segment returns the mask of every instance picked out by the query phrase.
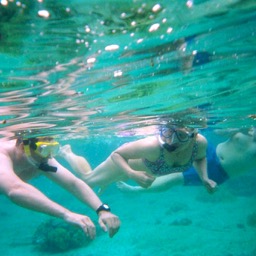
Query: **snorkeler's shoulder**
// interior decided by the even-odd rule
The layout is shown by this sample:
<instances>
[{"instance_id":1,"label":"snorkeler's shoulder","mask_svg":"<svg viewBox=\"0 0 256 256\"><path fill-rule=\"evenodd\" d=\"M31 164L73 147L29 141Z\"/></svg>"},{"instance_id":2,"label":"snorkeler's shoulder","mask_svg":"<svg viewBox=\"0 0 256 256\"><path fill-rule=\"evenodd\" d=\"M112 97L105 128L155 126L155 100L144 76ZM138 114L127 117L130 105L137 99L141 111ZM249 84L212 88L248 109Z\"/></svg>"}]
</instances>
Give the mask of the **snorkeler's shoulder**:
<instances>
[{"instance_id":1,"label":"snorkeler's shoulder","mask_svg":"<svg viewBox=\"0 0 256 256\"><path fill-rule=\"evenodd\" d=\"M198 147L205 148L206 149L208 144L208 140L207 142L206 136L205 138L203 135L200 134L197 134L196 140L198 145Z\"/></svg>"},{"instance_id":2,"label":"snorkeler's shoulder","mask_svg":"<svg viewBox=\"0 0 256 256\"><path fill-rule=\"evenodd\" d=\"M5 156L12 155L13 152L17 149L16 146L16 141L14 140L10 140L12 141L2 141L0 144L0 154L5 155Z\"/></svg>"},{"instance_id":3,"label":"snorkeler's shoulder","mask_svg":"<svg viewBox=\"0 0 256 256\"><path fill-rule=\"evenodd\" d=\"M141 143L144 143L144 145L149 146L158 146L159 142L158 144L158 137L154 136L149 136L141 140Z\"/></svg>"}]
</instances>

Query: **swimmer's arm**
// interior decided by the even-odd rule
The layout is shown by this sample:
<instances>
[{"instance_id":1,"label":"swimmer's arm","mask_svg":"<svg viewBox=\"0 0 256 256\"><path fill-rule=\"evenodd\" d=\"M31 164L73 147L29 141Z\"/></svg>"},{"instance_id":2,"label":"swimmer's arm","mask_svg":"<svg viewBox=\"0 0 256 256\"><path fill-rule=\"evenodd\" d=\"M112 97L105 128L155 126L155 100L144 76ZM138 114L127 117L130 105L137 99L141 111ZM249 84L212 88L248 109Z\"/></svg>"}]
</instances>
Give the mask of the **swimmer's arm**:
<instances>
[{"instance_id":1,"label":"swimmer's arm","mask_svg":"<svg viewBox=\"0 0 256 256\"><path fill-rule=\"evenodd\" d=\"M33 186L25 182L16 175L12 162L10 158L1 154L0 155L0 160L1 164L0 173L1 178L0 181L0 193L4 194L7 198L17 205L18 205L24 208L43 213L56 217L63 218L68 215L69 211L60 205L54 202L44 195L43 193Z\"/></svg>"},{"instance_id":2,"label":"swimmer's arm","mask_svg":"<svg viewBox=\"0 0 256 256\"><path fill-rule=\"evenodd\" d=\"M200 178L203 182L208 179L207 168L206 151L208 143L205 137L199 134L198 133L197 141L198 145L198 149L196 157L194 160L193 165L197 172Z\"/></svg>"},{"instance_id":3,"label":"swimmer's arm","mask_svg":"<svg viewBox=\"0 0 256 256\"><path fill-rule=\"evenodd\" d=\"M215 191L217 187L217 186L216 182L210 179L209 179L207 171L207 161L205 156L204 158L194 161L193 165L197 172L199 176L202 181L202 182L209 193L211 193Z\"/></svg>"},{"instance_id":4,"label":"swimmer's arm","mask_svg":"<svg viewBox=\"0 0 256 256\"><path fill-rule=\"evenodd\" d=\"M52 157L49 161L50 164L57 167L57 172L44 172L45 177L46 176L61 186L72 194L78 199L85 204L95 211L103 204L99 198L94 192L85 182L78 178L54 159ZM101 211L98 215L98 222L100 226L105 232L108 231L110 237L114 236L118 230L120 226L120 222L118 217L110 212L106 211ZM87 234L93 239L95 235L95 229L94 225L91 221L87 216L74 213L71 212L66 220L71 223L78 225L84 229Z\"/></svg>"},{"instance_id":5,"label":"swimmer's arm","mask_svg":"<svg viewBox=\"0 0 256 256\"><path fill-rule=\"evenodd\" d=\"M193 163L193 165L197 172L200 178L208 191L209 192L213 192L215 189L217 185L213 180L209 179L207 171L207 161L206 157L207 141L205 137L201 136L199 136L198 145L198 152L196 158Z\"/></svg>"},{"instance_id":6,"label":"swimmer's arm","mask_svg":"<svg viewBox=\"0 0 256 256\"><path fill-rule=\"evenodd\" d=\"M78 178L71 172L59 163L56 159L53 158L48 161L50 165L57 167L57 171L55 172L43 172L43 174L56 183L72 194L81 201L87 205L91 208L95 210L99 207L102 203L98 197L90 187L83 181L79 178Z\"/></svg>"},{"instance_id":7,"label":"swimmer's arm","mask_svg":"<svg viewBox=\"0 0 256 256\"><path fill-rule=\"evenodd\" d=\"M145 188L146 188L150 187L152 183L155 179L156 178L152 175L143 170L135 170L129 165L128 161L131 159L141 159L150 157L155 149L155 143L154 139L152 139L148 138L144 139L129 143L125 144L116 150L111 154L111 158L113 162L118 168L122 174L123 175L124 175L128 178L132 179L141 186Z\"/></svg>"},{"instance_id":8,"label":"swimmer's arm","mask_svg":"<svg viewBox=\"0 0 256 256\"><path fill-rule=\"evenodd\" d=\"M150 139L146 138L147 139L143 139L128 143L127 143L123 145L117 149L111 154L111 158L115 165L119 167L120 170L129 177L131 177L135 170L134 170L129 166L128 161L131 159L140 159L147 158L150 153L152 147L152 143Z\"/></svg>"},{"instance_id":9,"label":"swimmer's arm","mask_svg":"<svg viewBox=\"0 0 256 256\"><path fill-rule=\"evenodd\" d=\"M200 178L203 182L208 179L210 178L208 178L207 169L207 161L205 155L203 158L195 160L193 163L193 165L197 172Z\"/></svg>"}]
</instances>

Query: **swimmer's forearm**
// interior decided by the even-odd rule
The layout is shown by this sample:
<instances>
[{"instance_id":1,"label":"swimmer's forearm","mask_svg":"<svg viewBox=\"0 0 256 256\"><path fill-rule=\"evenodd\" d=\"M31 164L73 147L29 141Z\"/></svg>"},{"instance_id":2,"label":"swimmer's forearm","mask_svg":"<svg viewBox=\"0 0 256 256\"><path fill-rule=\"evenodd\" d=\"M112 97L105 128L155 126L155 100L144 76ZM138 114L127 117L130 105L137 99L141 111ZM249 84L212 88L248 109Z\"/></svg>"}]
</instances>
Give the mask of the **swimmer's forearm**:
<instances>
[{"instance_id":1,"label":"swimmer's forearm","mask_svg":"<svg viewBox=\"0 0 256 256\"><path fill-rule=\"evenodd\" d=\"M11 201L18 205L30 210L43 213L49 215L63 219L65 219L65 217L70 211L60 205L56 203L51 200L38 190L29 184L23 183L20 184L10 189L10 190L7 195Z\"/></svg>"},{"instance_id":2,"label":"swimmer's forearm","mask_svg":"<svg viewBox=\"0 0 256 256\"><path fill-rule=\"evenodd\" d=\"M205 157L204 158L197 160L195 160L193 164L201 180L204 181L208 179L207 166L207 161Z\"/></svg>"},{"instance_id":3,"label":"swimmer's forearm","mask_svg":"<svg viewBox=\"0 0 256 256\"><path fill-rule=\"evenodd\" d=\"M119 153L115 152L114 151L111 155L111 158L114 164L119 167L119 168L123 173L124 174L128 177L132 179L134 175L135 171L129 166L127 162Z\"/></svg>"}]
</instances>

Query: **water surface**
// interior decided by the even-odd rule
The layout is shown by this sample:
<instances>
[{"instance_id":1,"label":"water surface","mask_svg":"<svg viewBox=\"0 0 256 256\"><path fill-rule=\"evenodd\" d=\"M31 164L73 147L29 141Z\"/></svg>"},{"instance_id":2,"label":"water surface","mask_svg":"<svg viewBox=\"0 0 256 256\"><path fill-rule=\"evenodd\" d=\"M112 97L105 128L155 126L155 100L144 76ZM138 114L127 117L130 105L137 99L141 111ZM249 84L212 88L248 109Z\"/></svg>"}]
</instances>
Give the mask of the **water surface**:
<instances>
[{"instance_id":1,"label":"water surface","mask_svg":"<svg viewBox=\"0 0 256 256\"><path fill-rule=\"evenodd\" d=\"M1 123L0 130L1 136L13 136L16 131L26 132L35 130L41 134L56 134L71 137L80 137L98 135L103 129L105 134L112 135L120 131L146 127L159 122L158 117L167 114L187 112L187 116L207 117L208 126L225 128L232 127L250 126L255 124L255 26L255 1L145 1L106 1L77 1L66 3L62 1L24 1L20 2L2 1L0 7L1 18L0 71ZM199 110L191 113L190 108Z\"/></svg>"}]
</instances>

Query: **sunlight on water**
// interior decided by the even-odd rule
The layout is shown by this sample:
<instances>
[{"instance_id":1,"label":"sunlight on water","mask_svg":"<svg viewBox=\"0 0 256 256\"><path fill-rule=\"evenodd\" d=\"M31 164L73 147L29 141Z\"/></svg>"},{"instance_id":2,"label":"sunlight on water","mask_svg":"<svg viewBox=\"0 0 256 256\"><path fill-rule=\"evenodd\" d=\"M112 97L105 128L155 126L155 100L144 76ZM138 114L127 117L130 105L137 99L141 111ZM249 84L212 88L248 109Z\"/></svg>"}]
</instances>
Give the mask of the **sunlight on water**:
<instances>
[{"instance_id":1,"label":"sunlight on water","mask_svg":"<svg viewBox=\"0 0 256 256\"><path fill-rule=\"evenodd\" d=\"M18 131L23 132L36 130L42 134L68 134L75 137L100 134L103 129L106 134L116 134L122 126L125 131L157 124L159 116L197 108L197 118L208 118L208 126L221 127L238 127L255 125L255 28L255 1L157 1L126 1L121 4L114 1L103 3L99 1L76 1L66 3L59 1L1 1L0 7L1 21L0 29L1 50L0 59L1 103L0 107L1 119L0 136L12 136Z\"/></svg>"}]
</instances>

